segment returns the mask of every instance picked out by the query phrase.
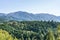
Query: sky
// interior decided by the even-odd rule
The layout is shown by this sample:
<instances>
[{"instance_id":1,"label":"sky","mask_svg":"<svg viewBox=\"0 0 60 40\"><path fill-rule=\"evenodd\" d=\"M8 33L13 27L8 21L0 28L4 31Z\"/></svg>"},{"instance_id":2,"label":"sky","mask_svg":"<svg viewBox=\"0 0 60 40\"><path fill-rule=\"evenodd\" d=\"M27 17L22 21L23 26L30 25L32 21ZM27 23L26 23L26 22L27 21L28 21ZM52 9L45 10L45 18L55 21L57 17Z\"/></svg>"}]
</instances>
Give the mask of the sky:
<instances>
[{"instance_id":1,"label":"sky","mask_svg":"<svg viewBox=\"0 0 60 40\"><path fill-rule=\"evenodd\" d=\"M0 0L0 13L6 13L6 14L11 12L22 11L23 11L36 14L43 13L54 14L52 15L60 16L60 0Z\"/></svg>"}]
</instances>

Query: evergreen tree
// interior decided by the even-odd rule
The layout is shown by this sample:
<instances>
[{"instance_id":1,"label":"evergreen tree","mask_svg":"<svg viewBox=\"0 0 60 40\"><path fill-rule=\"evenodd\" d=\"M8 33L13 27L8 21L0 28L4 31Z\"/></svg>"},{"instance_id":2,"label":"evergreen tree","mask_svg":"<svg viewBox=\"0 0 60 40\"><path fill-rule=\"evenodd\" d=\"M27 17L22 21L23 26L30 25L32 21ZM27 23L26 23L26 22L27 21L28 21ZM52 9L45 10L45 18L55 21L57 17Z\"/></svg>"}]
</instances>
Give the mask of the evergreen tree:
<instances>
[{"instance_id":1,"label":"evergreen tree","mask_svg":"<svg viewBox=\"0 0 60 40\"><path fill-rule=\"evenodd\" d=\"M57 40L60 40L60 25L58 25L57 28Z\"/></svg>"},{"instance_id":2,"label":"evergreen tree","mask_svg":"<svg viewBox=\"0 0 60 40\"><path fill-rule=\"evenodd\" d=\"M55 40L54 34L53 33L51 29L49 27L49 30L46 36L46 40Z\"/></svg>"}]
</instances>

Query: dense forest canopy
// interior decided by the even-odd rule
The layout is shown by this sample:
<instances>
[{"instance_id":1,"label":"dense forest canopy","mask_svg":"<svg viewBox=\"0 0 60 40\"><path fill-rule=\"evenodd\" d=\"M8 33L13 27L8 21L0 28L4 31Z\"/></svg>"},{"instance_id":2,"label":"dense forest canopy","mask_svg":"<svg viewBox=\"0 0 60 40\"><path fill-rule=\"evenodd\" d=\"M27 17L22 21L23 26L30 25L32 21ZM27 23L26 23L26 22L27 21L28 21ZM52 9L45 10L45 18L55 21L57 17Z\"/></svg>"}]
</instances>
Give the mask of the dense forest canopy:
<instances>
[{"instance_id":1,"label":"dense forest canopy","mask_svg":"<svg viewBox=\"0 0 60 40\"><path fill-rule=\"evenodd\" d=\"M60 40L60 35L59 37L60 33L60 23L59 22L49 21L9 21L7 22L1 22L0 25L0 40ZM8 37L7 38L7 36L8 36Z\"/></svg>"}]
</instances>

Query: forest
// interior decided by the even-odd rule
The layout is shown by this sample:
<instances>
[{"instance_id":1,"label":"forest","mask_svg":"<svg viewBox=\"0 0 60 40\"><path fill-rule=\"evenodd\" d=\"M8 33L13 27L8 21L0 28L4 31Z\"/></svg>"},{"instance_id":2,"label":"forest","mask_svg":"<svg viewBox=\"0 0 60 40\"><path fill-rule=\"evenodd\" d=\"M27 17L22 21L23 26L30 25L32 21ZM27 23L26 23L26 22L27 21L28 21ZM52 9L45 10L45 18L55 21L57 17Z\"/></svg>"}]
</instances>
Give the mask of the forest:
<instances>
[{"instance_id":1,"label":"forest","mask_svg":"<svg viewBox=\"0 0 60 40\"><path fill-rule=\"evenodd\" d=\"M0 22L0 40L60 40L60 23L59 22L49 21L8 21L6 22Z\"/></svg>"}]
</instances>

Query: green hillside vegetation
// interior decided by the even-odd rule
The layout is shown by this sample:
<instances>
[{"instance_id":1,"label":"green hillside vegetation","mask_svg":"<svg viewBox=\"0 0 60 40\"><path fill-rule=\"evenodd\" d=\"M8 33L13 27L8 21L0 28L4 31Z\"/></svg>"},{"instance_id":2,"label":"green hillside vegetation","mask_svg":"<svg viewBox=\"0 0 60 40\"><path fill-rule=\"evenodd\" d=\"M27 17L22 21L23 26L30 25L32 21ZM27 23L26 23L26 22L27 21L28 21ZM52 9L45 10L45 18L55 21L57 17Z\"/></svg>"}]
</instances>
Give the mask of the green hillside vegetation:
<instances>
[{"instance_id":1,"label":"green hillside vegetation","mask_svg":"<svg viewBox=\"0 0 60 40\"><path fill-rule=\"evenodd\" d=\"M60 23L59 22L47 21L49 22L43 21L9 21L7 22L1 22L0 25L0 40L60 40L60 35L59 37L60 33Z\"/></svg>"},{"instance_id":2,"label":"green hillside vegetation","mask_svg":"<svg viewBox=\"0 0 60 40\"><path fill-rule=\"evenodd\" d=\"M0 29L0 40L17 40L17 38L13 38L7 31Z\"/></svg>"}]
</instances>

